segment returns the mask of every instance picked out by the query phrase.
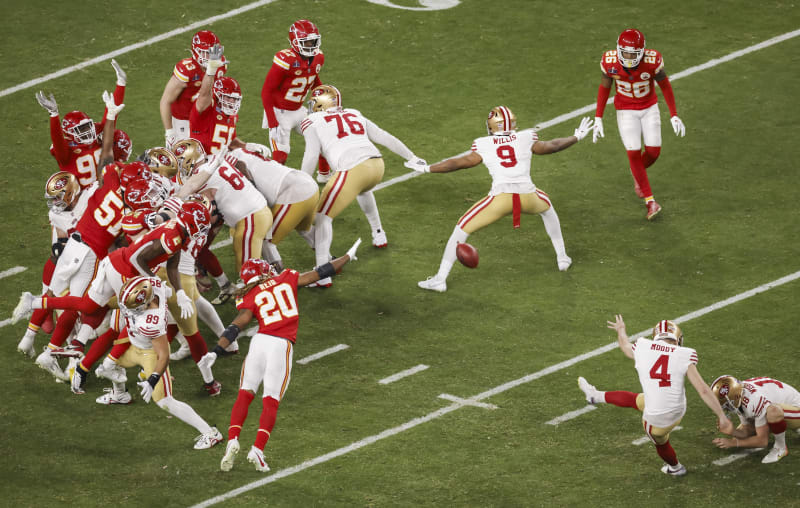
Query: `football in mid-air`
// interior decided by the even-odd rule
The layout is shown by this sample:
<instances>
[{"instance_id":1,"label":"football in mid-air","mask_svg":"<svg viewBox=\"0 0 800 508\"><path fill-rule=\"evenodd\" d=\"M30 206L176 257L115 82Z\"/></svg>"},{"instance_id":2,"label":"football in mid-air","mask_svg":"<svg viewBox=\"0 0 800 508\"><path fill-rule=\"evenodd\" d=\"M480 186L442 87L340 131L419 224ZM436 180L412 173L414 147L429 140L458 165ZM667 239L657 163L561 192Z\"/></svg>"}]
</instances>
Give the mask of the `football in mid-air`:
<instances>
[{"instance_id":1,"label":"football in mid-air","mask_svg":"<svg viewBox=\"0 0 800 508\"><path fill-rule=\"evenodd\" d=\"M456 254L459 261L465 266L469 268L477 268L479 261L479 257L477 249L469 243L458 243L456 250Z\"/></svg>"}]
</instances>

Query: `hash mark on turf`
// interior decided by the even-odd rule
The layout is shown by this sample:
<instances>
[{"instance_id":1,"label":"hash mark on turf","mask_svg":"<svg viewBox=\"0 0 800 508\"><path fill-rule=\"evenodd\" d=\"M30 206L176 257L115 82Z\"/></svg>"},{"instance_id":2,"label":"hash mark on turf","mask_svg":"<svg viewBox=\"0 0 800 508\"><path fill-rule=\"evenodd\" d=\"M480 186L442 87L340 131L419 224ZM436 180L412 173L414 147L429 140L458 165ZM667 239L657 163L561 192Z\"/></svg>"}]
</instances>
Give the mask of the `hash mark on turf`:
<instances>
[{"instance_id":1,"label":"hash mark on turf","mask_svg":"<svg viewBox=\"0 0 800 508\"><path fill-rule=\"evenodd\" d=\"M463 406L472 406L492 410L497 409L497 406L492 404L484 403L479 402L472 399L466 399L457 397L453 395L443 393L438 396L439 398L450 401L455 402Z\"/></svg>"},{"instance_id":2,"label":"hash mark on turf","mask_svg":"<svg viewBox=\"0 0 800 508\"><path fill-rule=\"evenodd\" d=\"M295 362L303 365L329 355L349 348L349 346L345 344L340 344L311 355L305 357Z\"/></svg>"},{"instance_id":3,"label":"hash mark on turf","mask_svg":"<svg viewBox=\"0 0 800 508\"><path fill-rule=\"evenodd\" d=\"M561 423L572 419L589 412L598 408L593 405L588 405L580 409L566 413L551 420L546 422L547 425L557 425Z\"/></svg>"},{"instance_id":4,"label":"hash mark on turf","mask_svg":"<svg viewBox=\"0 0 800 508\"><path fill-rule=\"evenodd\" d=\"M24 271L27 270L27 267L20 266L16 266L12 268L1 272L0 273L0 279L11 276Z\"/></svg>"},{"instance_id":5,"label":"hash mark on turf","mask_svg":"<svg viewBox=\"0 0 800 508\"><path fill-rule=\"evenodd\" d=\"M379 381L380 384L388 384L394 382L422 371L428 369L429 366L421 364L404 371L399 372L395 374L380 380Z\"/></svg>"},{"instance_id":6,"label":"hash mark on turf","mask_svg":"<svg viewBox=\"0 0 800 508\"><path fill-rule=\"evenodd\" d=\"M712 463L718 466L723 466L727 465L748 455L765 449L763 448L755 448L742 451L714 461Z\"/></svg>"}]
</instances>

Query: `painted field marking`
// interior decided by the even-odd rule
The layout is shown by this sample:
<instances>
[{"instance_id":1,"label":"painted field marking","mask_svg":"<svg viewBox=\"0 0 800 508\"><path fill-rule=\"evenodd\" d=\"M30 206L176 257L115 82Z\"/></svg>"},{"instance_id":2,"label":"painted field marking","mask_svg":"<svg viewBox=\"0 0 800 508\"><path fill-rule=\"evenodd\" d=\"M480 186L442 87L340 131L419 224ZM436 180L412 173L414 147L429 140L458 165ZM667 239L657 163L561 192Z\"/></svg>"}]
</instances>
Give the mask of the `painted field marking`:
<instances>
[{"instance_id":1,"label":"painted field marking","mask_svg":"<svg viewBox=\"0 0 800 508\"><path fill-rule=\"evenodd\" d=\"M209 24L235 16L274 2L277 0L260 0L226 12L198 21L189 25L166 32L148 39L113 51L46 75L14 86L0 91L1 97L35 86L79 70L132 51L149 46L177 35L197 29Z\"/></svg>"},{"instance_id":2,"label":"painted field marking","mask_svg":"<svg viewBox=\"0 0 800 508\"><path fill-rule=\"evenodd\" d=\"M345 344L338 344L338 345L331 347L319 352L305 357L295 362L303 365L316 360L335 353L349 348L349 346Z\"/></svg>"},{"instance_id":3,"label":"painted field marking","mask_svg":"<svg viewBox=\"0 0 800 508\"><path fill-rule=\"evenodd\" d=\"M436 419L464 407L462 403L458 402L374 435L365 438L333 451L306 461L298 465L283 469L273 474L196 504L193 508L207 507L224 501L331 460ZM471 401L479 401L531 381L566 368L582 361L602 354L618 347L615 342L520 378L503 384L467 399ZM728 305L800 278L799 271L722 301ZM684 322L723 307L718 304L713 304L700 310L684 315ZM647 332L641 332L633 337L643 336Z\"/></svg>"},{"instance_id":4,"label":"painted field marking","mask_svg":"<svg viewBox=\"0 0 800 508\"><path fill-rule=\"evenodd\" d=\"M580 409L568 412L549 421L545 422L548 425L557 425L566 421L568 421L577 417L584 414L597 409L597 407L593 405L588 405Z\"/></svg>"},{"instance_id":5,"label":"painted field marking","mask_svg":"<svg viewBox=\"0 0 800 508\"><path fill-rule=\"evenodd\" d=\"M493 410L498 408L496 405L485 403L478 402L474 400L470 399L466 399L457 397L453 395L443 393L438 396L439 398L460 404L463 406L470 406L477 407L485 409Z\"/></svg>"},{"instance_id":6,"label":"painted field marking","mask_svg":"<svg viewBox=\"0 0 800 508\"><path fill-rule=\"evenodd\" d=\"M634 445L639 446L650 442L650 438L646 436L645 436L632 441L633 446ZM674 431L680 430L684 427L680 426L676 426L671 430Z\"/></svg>"},{"instance_id":7,"label":"painted field marking","mask_svg":"<svg viewBox=\"0 0 800 508\"><path fill-rule=\"evenodd\" d=\"M381 384L388 384L399 380L425 370L430 367L427 365L421 364L406 370L402 371L378 381Z\"/></svg>"},{"instance_id":8,"label":"painted field marking","mask_svg":"<svg viewBox=\"0 0 800 508\"><path fill-rule=\"evenodd\" d=\"M229 238L220 241L210 246L210 250L215 250L222 247L229 245L231 245L233 241L233 239L229 237Z\"/></svg>"},{"instance_id":9,"label":"painted field marking","mask_svg":"<svg viewBox=\"0 0 800 508\"><path fill-rule=\"evenodd\" d=\"M2 279L22 272L28 269L26 268L28 267L18 266L13 267L13 268L0 272L0 279Z\"/></svg>"},{"instance_id":10,"label":"painted field marking","mask_svg":"<svg viewBox=\"0 0 800 508\"><path fill-rule=\"evenodd\" d=\"M11 324L12 322L12 318L7 318L9 319L0 320L0 328L4 327Z\"/></svg>"},{"instance_id":11,"label":"painted field marking","mask_svg":"<svg viewBox=\"0 0 800 508\"><path fill-rule=\"evenodd\" d=\"M755 448L753 449L747 449L740 452L735 453L723 458L713 461L713 464L719 466L724 466L729 464L735 461L745 457L753 453L764 450L764 448Z\"/></svg>"}]
</instances>

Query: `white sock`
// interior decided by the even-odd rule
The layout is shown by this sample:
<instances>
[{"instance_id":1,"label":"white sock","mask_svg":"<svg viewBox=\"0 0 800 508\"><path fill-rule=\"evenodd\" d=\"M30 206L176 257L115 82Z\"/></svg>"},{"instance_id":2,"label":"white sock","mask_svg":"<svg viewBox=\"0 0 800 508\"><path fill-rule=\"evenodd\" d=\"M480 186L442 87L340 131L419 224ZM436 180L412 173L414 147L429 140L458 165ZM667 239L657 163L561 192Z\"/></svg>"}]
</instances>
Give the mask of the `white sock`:
<instances>
[{"instance_id":1,"label":"white sock","mask_svg":"<svg viewBox=\"0 0 800 508\"><path fill-rule=\"evenodd\" d=\"M785 431L778 434L774 434L774 447L782 448L786 448L785 436L786 432Z\"/></svg>"},{"instance_id":2,"label":"white sock","mask_svg":"<svg viewBox=\"0 0 800 508\"><path fill-rule=\"evenodd\" d=\"M203 297L199 296L195 301L195 305L197 310L198 316L211 330L217 337L221 336L224 331L224 326L214 306ZM184 341L186 340L181 334Z\"/></svg>"},{"instance_id":3,"label":"white sock","mask_svg":"<svg viewBox=\"0 0 800 508\"><path fill-rule=\"evenodd\" d=\"M374 195L372 191L368 191L358 195L356 198L359 205L366 217L373 232L382 229L378 208Z\"/></svg>"},{"instance_id":4,"label":"white sock","mask_svg":"<svg viewBox=\"0 0 800 508\"><path fill-rule=\"evenodd\" d=\"M183 334L179 331L175 336L175 338L178 342L179 343L181 348L189 348L188 342Z\"/></svg>"},{"instance_id":5,"label":"white sock","mask_svg":"<svg viewBox=\"0 0 800 508\"><path fill-rule=\"evenodd\" d=\"M298 231L298 233L308 244L312 249L315 247L315 229L313 225L308 231Z\"/></svg>"},{"instance_id":6,"label":"white sock","mask_svg":"<svg viewBox=\"0 0 800 508\"><path fill-rule=\"evenodd\" d=\"M92 327L86 324L82 324L77 334L76 338L81 344L86 345L90 339L97 338L95 331Z\"/></svg>"},{"instance_id":7,"label":"white sock","mask_svg":"<svg viewBox=\"0 0 800 508\"><path fill-rule=\"evenodd\" d=\"M32 330L30 328L26 328L25 335L24 333L23 340L28 340L33 341L35 337L36 333Z\"/></svg>"},{"instance_id":8,"label":"white sock","mask_svg":"<svg viewBox=\"0 0 800 508\"><path fill-rule=\"evenodd\" d=\"M558 259L566 256L565 246L560 226L560 222L557 214L552 206L544 212L540 213L546 231L550 238Z\"/></svg>"},{"instance_id":9,"label":"white sock","mask_svg":"<svg viewBox=\"0 0 800 508\"><path fill-rule=\"evenodd\" d=\"M315 240L315 246L316 266L320 266L330 261L330 249L332 242L333 232L332 223L333 219L322 213L316 213Z\"/></svg>"},{"instance_id":10,"label":"white sock","mask_svg":"<svg viewBox=\"0 0 800 508\"><path fill-rule=\"evenodd\" d=\"M110 356L106 356L103 361L102 365L105 370L109 370L112 369L117 366L117 364Z\"/></svg>"},{"instance_id":11,"label":"white sock","mask_svg":"<svg viewBox=\"0 0 800 508\"><path fill-rule=\"evenodd\" d=\"M265 240L262 245L262 256L268 263L273 264L277 262L279 263L283 261L282 260L279 252L276 246L269 240Z\"/></svg>"},{"instance_id":12,"label":"white sock","mask_svg":"<svg viewBox=\"0 0 800 508\"><path fill-rule=\"evenodd\" d=\"M219 276L214 278L220 288L227 286L230 282L225 273L224 272Z\"/></svg>"},{"instance_id":13,"label":"white sock","mask_svg":"<svg viewBox=\"0 0 800 508\"><path fill-rule=\"evenodd\" d=\"M126 386L124 383L120 383L112 382L113 392L111 392L115 395L116 395L120 394L126 391Z\"/></svg>"},{"instance_id":14,"label":"white sock","mask_svg":"<svg viewBox=\"0 0 800 508\"><path fill-rule=\"evenodd\" d=\"M456 226L447 243L445 248L439 270L436 275L436 277L442 280L446 280L456 259L456 250L457 244L465 242L469 235L458 226Z\"/></svg>"},{"instance_id":15,"label":"white sock","mask_svg":"<svg viewBox=\"0 0 800 508\"><path fill-rule=\"evenodd\" d=\"M203 418L198 415L192 407L185 403L177 400L171 396L167 396L156 402L157 405L185 423L195 428L199 432L203 434L207 433L211 431L211 427Z\"/></svg>"},{"instance_id":16,"label":"white sock","mask_svg":"<svg viewBox=\"0 0 800 508\"><path fill-rule=\"evenodd\" d=\"M203 379L204 383L208 384L214 381L214 378L211 367L206 365L201 367L201 364L196 364L199 370Z\"/></svg>"}]
</instances>

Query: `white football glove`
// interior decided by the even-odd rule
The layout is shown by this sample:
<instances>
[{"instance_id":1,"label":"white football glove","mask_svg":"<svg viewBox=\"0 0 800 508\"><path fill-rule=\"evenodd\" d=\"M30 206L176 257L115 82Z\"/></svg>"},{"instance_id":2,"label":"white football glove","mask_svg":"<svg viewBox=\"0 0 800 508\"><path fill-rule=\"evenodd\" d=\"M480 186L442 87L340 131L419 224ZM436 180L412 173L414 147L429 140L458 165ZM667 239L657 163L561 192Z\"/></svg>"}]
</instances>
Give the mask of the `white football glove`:
<instances>
[{"instance_id":1,"label":"white football glove","mask_svg":"<svg viewBox=\"0 0 800 508\"><path fill-rule=\"evenodd\" d=\"M141 390L141 396L145 403L149 403L152 397L153 392L153 388L147 380L145 380L137 383Z\"/></svg>"},{"instance_id":2,"label":"white football glove","mask_svg":"<svg viewBox=\"0 0 800 508\"><path fill-rule=\"evenodd\" d=\"M670 120L674 131L676 136L685 137L685 126L679 117L676 115L672 116Z\"/></svg>"},{"instance_id":3,"label":"white football glove","mask_svg":"<svg viewBox=\"0 0 800 508\"><path fill-rule=\"evenodd\" d=\"M595 117L593 129L593 143L596 143L598 139L604 137L604 131L602 117Z\"/></svg>"},{"instance_id":4,"label":"white football glove","mask_svg":"<svg viewBox=\"0 0 800 508\"><path fill-rule=\"evenodd\" d=\"M347 252L346 254L349 256L351 261L357 260L356 253L357 249L361 243L362 242L361 238L358 238L358 239L353 245Z\"/></svg>"},{"instance_id":5,"label":"white football glove","mask_svg":"<svg viewBox=\"0 0 800 508\"><path fill-rule=\"evenodd\" d=\"M221 44L216 44L209 49L209 54L206 71L206 75L214 76L219 68L226 64L222 60L224 48Z\"/></svg>"},{"instance_id":6,"label":"white football glove","mask_svg":"<svg viewBox=\"0 0 800 508\"><path fill-rule=\"evenodd\" d=\"M181 289L176 292L177 303L181 311L181 319L188 319L193 315L194 311L191 298L187 295L183 289Z\"/></svg>"},{"instance_id":7,"label":"white football glove","mask_svg":"<svg viewBox=\"0 0 800 508\"><path fill-rule=\"evenodd\" d=\"M170 128L165 130L165 146L167 149L171 149L172 145L175 143L176 139L175 132L174 128Z\"/></svg>"},{"instance_id":8,"label":"white football glove","mask_svg":"<svg viewBox=\"0 0 800 508\"><path fill-rule=\"evenodd\" d=\"M112 93L110 95L108 91L103 91L102 98L105 104L107 110L106 115L106 120L114 120L119 113L125 106L124 104L116 104Z\"/></svg>"},{"instance_id":9,"label":"white football glove","mask_svg":"<svg viewBox=\"0 0 800 508\"><path fill-rule=\"evenodd\" d=\"M430 173L430 167L425 160L417 157L414 157L404 163L404 166L415 171L423 173Z\"/></svg>"},{"instance_id":10,"label":"white football glove","mask_svg":"<svg viewBox=\"0 0 800 508\"><path fill-rule=\"evenodd\" d=\"M271 150L265 145L257 143L245 143L245 150L248 151L257 153L267 158L271 157Z\"/></svg>"},{"instance_id":11,"label":"white football glove","mask_svg":"<svg viewBox=\"0 0 800 508\"><path fill-rule=\"evenodd\" d=\"M36 92L36 98L41 107L47 110L51 117L55 117L59 116L57 103L55 99L53 94L51 93L49 97L46 97L42 91Z\"/></svg>"},{"instance_id":12,"label":"white football glove","mask_svg":"<svg viewBox=\"0 0 800 508\"><path fill-rule=\"evenodd\" d=\"M580 141L587 136L592 127L592 120L588 117L584 117L581 121L579 127L575 130L573 135Z\"/></svg>"},{"instance_id":13,"label":"white football glove","mask_svg":"<svg viewBox=\"0 0 800 508\"><path fill-rule=\"evenodd\" d=\"M115 71L117 78L116 84L119 86L126 86L127 76L115 59L111 59L111 64Z\"/></svg>"}]
</instances>

